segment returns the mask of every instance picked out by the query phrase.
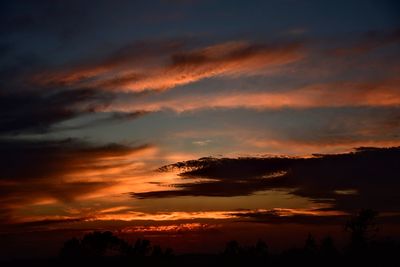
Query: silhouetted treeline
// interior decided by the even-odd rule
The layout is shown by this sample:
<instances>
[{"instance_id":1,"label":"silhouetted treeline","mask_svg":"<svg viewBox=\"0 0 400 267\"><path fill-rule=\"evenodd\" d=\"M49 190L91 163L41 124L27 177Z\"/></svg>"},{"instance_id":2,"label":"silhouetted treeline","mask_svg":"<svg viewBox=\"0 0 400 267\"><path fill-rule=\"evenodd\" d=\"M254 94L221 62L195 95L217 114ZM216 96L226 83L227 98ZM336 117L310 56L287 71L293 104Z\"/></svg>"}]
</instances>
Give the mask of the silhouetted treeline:
<instances>
[{"instance_id":1,"label":"silhouetted treeline","mask_svg":"<svg viewBox=\"0 0 400 267\"><path fill-rule=\"evenodd\" d=\"M46 260L6 262L1 266L111 266L224 266L399 266L400 245L398 241L379 241L375 239L378 228L375 221L378 214L371 210L363 210L348 219L344 226L344 230L349 234L349 242L345 247L339 248L335 245L334 238L327 236L318 240L310 233L306 238L302 247L288 249L280 253L271 254L267 243L259 239L254 245L243 246L235 240L229 241L221 252L216 254L192 254L174 255L171 248L164 249L157 245L152 245L149 240L139 239L132 243L126 241L114 235L110 232L94 232L84 235L82 239L74 238L66 241L63 246L57 259Z\"/></svg>"},{"instance_id":2,"label":"silhouetted treeline","mask_svg":"<svg viewBox=\"0 0 400 267\"><path fill-rule=\"evenodd\" d=\"M152 246L149 240L138 239L134 244L130 244L124 240L119 238L108 231L106 232L99 232L95 231L95 232L87 234L80 240L76 238L71 239L65 242L60 252L60 258L67 260L82 259L80 258L88 259L110 257L144 257L148 256L157 257L169 257L173 255L172 249L169 248L164 250L159 246Z\"/></svg>"}]
</instances>

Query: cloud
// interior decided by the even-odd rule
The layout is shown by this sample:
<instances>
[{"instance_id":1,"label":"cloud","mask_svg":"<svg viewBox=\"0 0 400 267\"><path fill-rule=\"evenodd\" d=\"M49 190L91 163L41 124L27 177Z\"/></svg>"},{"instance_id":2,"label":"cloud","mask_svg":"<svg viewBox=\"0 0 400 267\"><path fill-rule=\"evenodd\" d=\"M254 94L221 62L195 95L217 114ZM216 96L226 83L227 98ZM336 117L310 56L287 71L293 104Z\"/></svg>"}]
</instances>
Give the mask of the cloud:
<instances>
[{"instance_id":1,"label":"cloud","mask_svg":"<svg viewBox=\"0 0 400 267\"><path fill-rule=\"evenodd\" d=\"M91 219L89 218L61 218L59 219L42 219L44 220L31 221L20 223L13 225L13 227L21 227L27 229L27 228L40 227L51 225L69 223L81 222L83 221Z\"/></svg>"},{"instance_id":2,"label":"cloud","mask_svg":"<svg viewBox=\"0 0 400 267\"><path fill-rule=\"evenodd\" d=\"M399 43L399 29L392 30L372 31L354 37L354 41L343 38L330 40L316 39L307 43L303 41L292 41L258 42L242 40L222 41L214 44L203 40L195 40L188 38L138 41L121 47L102 56L98 55L79 59L73 62L46 69L31 75L30 81L41 86L56 86L86 87L117 91L128 91L139 92L149 90L164 90L214 77L234 77L273 73L276 69L285 75L292 75L297 72L307 72L309 68L314 74L319 74L322 70L327 71L331 76L333 68L337 73L344 68L353 73L367 65L373 65L379 62L385 62L384 68L390 68L387 58L381 53L373 63L370 58L363 62L362 55L371 53L378 48ZM345 55L350 54L354 56L350 61L338 59L337 55ZM321 48L325 51L324 47L332 47L332 42L334 47L328 53L320 52ZM283 72L282 66L288 67ZM325 65L330 67L326 69Z\"/></svg>"},{"instance_id":3,"label":"cloud","mask_svg":"<svg viewBox=\"0 0 400 267\"><path fill-rule=\"evenodd\" d=\"M130 227L126 227L120 231L123 233L155 233L160 234L165 233L167 234L176 233L183 234L181 233L199 232L212 231L216 229L221 226L215 224L197 223L179 223L181 224L164 225L134 226Z\"/></svg>"},{"instance_id":4,"label":"cloud","mask_svg":"<svg viewBox=\"0 0 400 267\"><path fill-rule=\"evenodd\" d=\"M198 178L207 180L176 184L175 189L162 191L154 191L138 193L131 193L134 198L157 198L181 196L219 196L223 197L249 195L259 191L274 189L285 190L291 195L309 198L318 203L330 205L332 209L350 211L362 208L370 208L382 211L397 211L400 204L396 191L399 181L397 177L400 171L397 161L400 155L400 148L359 148L353 153L317 155L310 158L274 157L270 158L205 158L178 163L162 167L159 171L168 171L172 169L182 170L180 176L184 179Z\"/></svg>"},{"instance_id":5,"label":"cloud","mask_svg":"<svg viewBox=\"0 0 400 267\"><path fill-rule=\"evenodd\" d=\"M71 63L50 66L36 58L30 59L31 63L15 62L1 71L2 82L5 92L0 95L0 134L45 133L51 131L55 124L91 113L107 111L112 112L109 119L131 118L155 111L170 109L179 112L207 109L227 109L242 108L259 110L288 108L301 109L324 107L365 106L400 106L400 99L397 78L388 77L357 81L350 79L346 81L318 81L299 86L289 86L283 90L276 90L267 87L261 91L248 90L194 91L189 94L171 95L137 93L149 90L164 90L214 77L227 77L234 78L258 74L274 73L278 69L280 75L289 75L281 69L285 65L295 63L288 69L290 75L300 66L307 68L310 49L305 50L305 42L278 42L224 41L212 44L205 44L196 40L200 45L195 46L193 40L186 38L148 41L139 41L123 46L105 55L81 57ZM371 34L371 39L396 40L397 30L392 33L379 32ZM108 119L102 119L89 125L108 123ZM121 90L131 92L122 97ZM121 115L125 112L135 116ZM295 65L300 62L306 63L306 65ZM318 51L311 51L318 56ZM317 63L325 59L319 58Z\"/></svg>"},{"instance_id":6,"label":"cloud","mask_svg":"<svg viewBox=\"0 0 400 267\"><path fill-rule=\"evenodd\" d=\"M207 78L219 76L226 76L224 77L247 75L262 73L264 68L284 65L298 60L303 57L298 44L270 46L268 45L260 45L243 42L228 42L191 51L178 53L171 56L171 63L164 68L149 77L128 79L116 84L111 85L129 90L134 90L157 89L161 90L191 83Z\"/></svg>"},{"instance_id":7,"label":"cloud","mask_svg":"<svg viewBox=\"0 0 400 267\"><path fill-rule=\"evenodd\" d=\"M91 58L84 58L80 61L60 66L56 68L44 70L39 73L34 73L29 80L35 84L43 86L71 86L75 87L79 84L86 84L96 88L95 84L100 83L100 81L105 84L109 83L111 84L116 83L120 80L133 79L134 75L141 76L138 74L134 74L135 71L140 72L145 69L144 74L168 59L171 55L185 48L187 40L167 40L147 41L139 41L125 45L113 51L107 55L99 56ZM126 74L125 78L117 77L122 74Z\"/></svg>"},{"instance_id":8,"label":"cloud","mask_svg":"<svg viewBox=\"0 0 400 267\"><path fill-rule=\"evenodd\" d=\"M226 92L196 92L192 94L186 94L170 96L144 96L137 98L128 97L128 98L116 101L113 106L109 107L111 110L124 111L126 112L138 109L149 111L172 110L179 112L184 112L208 109L233 109L242 108L259 110L291 108L296 109L303 109L327 107L387 107L400 105L400 92L398 85L400 82L398 79L388 79L390 80L366 82L334 82L308 85L297 88L288 88L287 90L273 91L266 89L262 91L241 91L233 90Z\"/></svg>"},{"instance_id":9,"label":"cloud","mask_svg":"<svg viewBox=\"0 0 400 267\"><path fill-rule=\"evenodd\" d=\"M14 92L6 92L0 93L0 135L20 135L32 133L44 134L50 132L63 130L76 129L122 121L135 119L149 113L145 111L137 110L130 112L104 112L107 106L111 105L115 97L113 93L107 93L100 90L90 89L71 89L65 88L50 90L25 90ZM87 123L70 127L59 127L58 124L90 114L102 115L99 119L94 119Z\"/></svg>"},{"instance_id":10,"label":"cloud","mask_svg":"<svg viewBox=\"0 0 400 267\"><path fill-rule=\"evenodd\" d=\"M150 112L145 111L123 112L103 112L99 110L96 114L101 118L94 118L88 122L71 125L64 125L66 124L57 125L51 128L52 132L58 131L73 130L77 130L90 127L95 127L105 125L110 125L114 123L118 123L120 122L133 120L143 116ZM83 113L79 115L84 115Z\"/></svg>"},{"instance_id":11,"label":"cloud","mask_svg":"<svg viewBox=\"0 0 400 267\"><path fill-rule=\"evenodd\" d=\"M133 147L115 144L101 145L95 145L74 139L48 141L12 139L0 139L0 203L2 208L0 212L0 221L11 222L20 218L14 213L25 205L31 205L43 203L68 203L84 198L88 198L119 184L119 177L125 177L126 173L133 168L134 163L142 152L149 148L149 145L145 145Z\"/></svg>"},{"instance_id":12,"label":"cloud","mask_svg":"<svg viewBox=\"0 0 400 267\"><path fill-rule=\"evenodd\" d=\"M289 209L273 209L269 210L245 210L231 214L238 218L242 218L243 220L247 220L271 224L283 224L287 223L319 225L339 225L346 221L348 215L344 213L336 212L327 212L319 210L311 210Z\"/></svg>"},{"instance_id":13,"label":"cloud","mask_svg":"<svg viewBox=\"0 0 400 267\"><path fill-rule=\"evenodd\" d=\"M0 96L0 134L42 133L49 131L51 126L57 123L82 115L91 113L101 106L107 105L113 96L89 89L79 89L77 90L55 90L51 92L35 91L24 91L13 93L3 92Z\"/></svg>"},{"instance_id":14,"label":"cloud","mask_svg":"<svg viewBox=\"0 0 400 267\"><path fill-rule=\"evenodd\" d=\"M304 55L301 45L297 43L267 44L259 44L246 41L237 41L225 42L198 48L189 48L184 41L160 41L159 43L149 42L137 43L123 47L104 59L88 63L84 62L75 66L54 71L46 71L31 77L32 82L44 86L59 85L80 86L127 91L164 90L191 83L207 78L219 76L226 76L226 77L257 74L265 72L266 68L272 68L300 60Z\"/></svg>"},{"instance_id":15,"label":"cloud","mask_svg":"<svg viewBox=\"0 0 400 267\"><path fill-rule=\"evenodd\" d=\"M326 211L319 209L306 210L292 209L272 209L270 210L243 210L236 213L232 213L232 215L242 219L244 221L249 221L270 224L291 224L314 225L334 225L336 226L345 224L350 215L344 212L330 211ZM400 216L397 214L381 214L377 219L378 223L399 223Z\"/></svg>"},{"instance_id":16,"label":"cloud","mask_svg":"<svg viewBox=\"0 0 400 267\"><path fill-rule=\"evenodd\" d=\"M286 209L282 208L268 209L258 209L250 210L246 209L230 210L200 211L175 211L153 212L139 212L129 207L119 210L118 207L112 212L103 212L99 210L90 214L86 214L82 213L77 216L63 216L57 215L32 218L26 218L24 222L12 225L13 228L21 227L26 229L33 228L60 225L61 229L70 223L77 223L84 222L88 224L92 222L98 223L110 221L117 222L122 225L125 222L132 222L134 226L123 228L123 232L174 231L175 227L163 227L167 224L178 222L209 221L229 222L248 221L267 222L272 224L287 223L299 223L316 224L320 223L329 224L337 224L339 220L343 220L347 214L343 212L333 211L327 211L316 209ZM142 226L151 223L149 228Z\"/></svg>"}]
</instances>

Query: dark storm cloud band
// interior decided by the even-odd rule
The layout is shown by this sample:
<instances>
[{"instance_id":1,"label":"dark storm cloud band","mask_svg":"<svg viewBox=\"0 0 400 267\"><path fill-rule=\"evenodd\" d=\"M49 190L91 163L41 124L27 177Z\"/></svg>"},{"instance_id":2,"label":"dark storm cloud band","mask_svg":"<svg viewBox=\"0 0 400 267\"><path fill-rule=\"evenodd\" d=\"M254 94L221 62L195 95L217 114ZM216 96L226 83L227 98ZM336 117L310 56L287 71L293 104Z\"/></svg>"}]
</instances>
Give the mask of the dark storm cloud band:
<instances>
[{"instance_id":1,"label":"dark storm cloud band","mask_svg":"<svg viewBox=\"0 0 400 267\"><path fill-rule=\"evenodd\" d=\"M184 183L175 185L176 190L132 193L132 197L139 198L157 198L183 196L219 196L223 197L249 195L259 191L274 189L286 190L290 194L308 198L318 203L330 204L332 209L348 211L366 207L384 211L398 211L400 200L396 189L399 185L398 176L400 172L400 148L361 148L351 153L327 155L317 155L311 158L239 158L235 159L225 158L204 158L196 160L181 162L163 167L159 170L166 171L176 168L182 171L180 175L184 178L207 178L205 182L198 181L191 183Z\"/></svg>"}]
</instances>

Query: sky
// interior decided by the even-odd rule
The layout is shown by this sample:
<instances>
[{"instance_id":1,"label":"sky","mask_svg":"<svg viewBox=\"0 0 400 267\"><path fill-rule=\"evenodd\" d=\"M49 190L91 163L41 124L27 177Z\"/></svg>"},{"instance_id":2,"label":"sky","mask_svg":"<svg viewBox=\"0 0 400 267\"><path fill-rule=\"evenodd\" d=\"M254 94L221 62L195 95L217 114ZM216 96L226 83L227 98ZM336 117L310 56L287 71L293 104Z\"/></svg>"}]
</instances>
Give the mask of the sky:
<instances>
[{"instance_id":1,"label":"sky","mask_svg":"<svg viewBox=\"0 0 400 267\"><path fill-rule=\"evenodd\" d=\"M145 237L183 252L218 248L229 238L251 243L261 237L275 244L291 242L311 231L323 234L337 234L345 217L362 208L379 210L389 236L399 235L400 201L397 193L400 152L400 6L397 1L348 1L286 0L253 1L170 0L148 1L18 1L0 1L0 236L9 243L1 249L2 257L20 255L20 248L39 245L38 255L53 255L66 238L94 230L110 230L128 238ZM212 243L204 249L204 242Z\"/></svg>"}]
</instances>

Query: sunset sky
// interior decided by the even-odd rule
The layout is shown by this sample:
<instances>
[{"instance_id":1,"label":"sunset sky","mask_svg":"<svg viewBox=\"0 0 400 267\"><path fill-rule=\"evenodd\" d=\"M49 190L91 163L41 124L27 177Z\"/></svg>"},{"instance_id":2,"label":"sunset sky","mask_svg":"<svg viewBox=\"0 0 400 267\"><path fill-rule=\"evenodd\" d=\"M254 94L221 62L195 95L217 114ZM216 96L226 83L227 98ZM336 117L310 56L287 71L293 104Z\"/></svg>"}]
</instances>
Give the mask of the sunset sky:
<instances>
[{"instance_id":1,"label":"sunset sky","mask_svg":"<svg viewBox=\"0 0 400 267\"><path fill-rule=\"evenodd\" d=\"M231 238L253 243L259 236L277 244L300 238L310 231L323 234L337 234L345 217L362 208L371 208L380 212L389 234L400 236L400 201L399 197L400 143L400 8L398 1L346 0L329 1L309 0L231 1L186 0L132 1L18 1L0 1L0 235L10 243L1 249L0 256L18 254L19 248L43 244L36 252L46 255L55 252L66 238L93 230L110 230L127 237L143 236L181 251L204 250L204 242L211 243L207 249L216 249Z\"/></svg>"}]
</instances>

